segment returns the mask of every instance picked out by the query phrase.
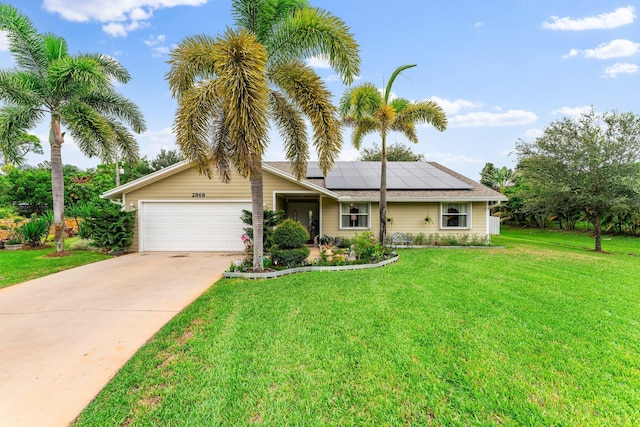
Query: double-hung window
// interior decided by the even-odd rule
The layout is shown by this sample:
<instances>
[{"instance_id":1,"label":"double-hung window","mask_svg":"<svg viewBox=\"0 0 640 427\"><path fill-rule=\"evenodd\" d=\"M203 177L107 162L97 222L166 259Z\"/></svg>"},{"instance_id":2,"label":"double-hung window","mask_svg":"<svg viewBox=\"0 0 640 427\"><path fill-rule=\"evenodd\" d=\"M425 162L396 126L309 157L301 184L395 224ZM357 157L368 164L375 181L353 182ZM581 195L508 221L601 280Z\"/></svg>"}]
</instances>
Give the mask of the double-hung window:
<instances>
[{"instance_id":1,"label":"double-hung window","mask_svg":"<svg viewBox=\"0 0 640 427\"><path fill-rule=\"evenodd\" d=\"M441 203L441 219L440 228L455 228L466 229L470 228L471 222L471 207L470 203L448 202Z\"/></svg>"},{"instance_id":2,"label":"double-hung window","mask_svg":"<svg viewBox=\"0 0 640 427\"><path fill-rule=\"evenodd\" d=\"M341 203L340 222L340 229L346 229L350 228L369 229L370 211L370 203Z\"/></svg>"}]
</instances>

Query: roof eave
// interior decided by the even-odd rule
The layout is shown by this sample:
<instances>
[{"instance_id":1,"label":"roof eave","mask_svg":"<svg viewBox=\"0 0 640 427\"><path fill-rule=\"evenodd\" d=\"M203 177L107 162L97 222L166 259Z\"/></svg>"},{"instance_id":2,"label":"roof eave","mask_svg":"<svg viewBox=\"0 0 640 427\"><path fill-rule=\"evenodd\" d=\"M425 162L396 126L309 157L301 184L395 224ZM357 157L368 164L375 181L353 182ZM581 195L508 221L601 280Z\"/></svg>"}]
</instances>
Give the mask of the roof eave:
<instances>
[{"instance_id":1,"label":"roof eave","mask_svg":"<svg viewBox=\"0 0 640 427\"><path fill-rule=\"evenodd\" d=\"M164 178L189 168L190 166L188 161L185 160L144 176L135 180L114 188L101 194L100 197L106 199L120 199L122 194L127 193Z\"/></svg>"}]
</instances>

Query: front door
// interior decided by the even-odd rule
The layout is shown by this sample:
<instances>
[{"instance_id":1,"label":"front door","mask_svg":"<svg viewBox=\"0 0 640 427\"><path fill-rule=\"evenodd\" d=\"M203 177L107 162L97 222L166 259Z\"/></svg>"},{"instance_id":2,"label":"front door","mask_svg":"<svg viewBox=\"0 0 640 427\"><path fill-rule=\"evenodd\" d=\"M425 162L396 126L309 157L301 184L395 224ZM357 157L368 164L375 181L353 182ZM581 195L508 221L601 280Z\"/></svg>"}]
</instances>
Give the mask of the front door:
<instances>
[{"instance_id":1,"label":"front door","mask_svg":"<svg viewBox=\"0 0 640 427\"><path fill-rule=\"evenodd\" d=\"M320 232L319 227L319 204L317 200L309 199L302 199L298 200L294 199L289 199L287 202L285 211L286 217L301 223L308 230L310 237L310 243L315 241Z\"/></svg>"}]
</instances>

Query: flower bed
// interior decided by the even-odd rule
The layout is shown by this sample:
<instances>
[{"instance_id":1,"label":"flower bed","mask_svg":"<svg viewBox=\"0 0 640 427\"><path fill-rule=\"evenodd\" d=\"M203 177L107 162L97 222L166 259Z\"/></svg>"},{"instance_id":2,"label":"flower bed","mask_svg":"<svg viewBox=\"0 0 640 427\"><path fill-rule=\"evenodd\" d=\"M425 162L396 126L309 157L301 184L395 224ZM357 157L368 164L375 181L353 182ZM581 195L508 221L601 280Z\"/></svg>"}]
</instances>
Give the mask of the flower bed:
<instances>
[{"instance_id":1,"label":"flower bed","mask_svg":"<svg viewBox=\"0 0 640 427\"><path fill-rule=\"evenodd\" d=\"M399 258L397 254L391 258L376 263L364 264L353 264L325 266L312 265L279 270L275 270L260 272L251 272L229 271L223 273L223 278L235 278L258 279L275 278L290 274L315 271L335 271L356 270L382 267L397 262Z\"/></svg>"}]
</instances>

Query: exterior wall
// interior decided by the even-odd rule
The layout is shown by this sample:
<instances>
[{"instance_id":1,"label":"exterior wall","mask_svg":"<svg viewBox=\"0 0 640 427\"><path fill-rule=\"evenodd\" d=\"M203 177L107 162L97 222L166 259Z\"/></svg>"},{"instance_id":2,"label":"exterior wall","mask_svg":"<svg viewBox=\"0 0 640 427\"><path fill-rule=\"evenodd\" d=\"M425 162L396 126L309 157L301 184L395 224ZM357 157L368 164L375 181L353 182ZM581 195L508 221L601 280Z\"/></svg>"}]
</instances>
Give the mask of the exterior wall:
<instances>
[{"instance_id":1,"label":"exterior wall","mask_svg":"<svg viewBox=\"0 0 640 427\"><path fill-rule=\"evenodd\" d=\"M204 201L251 201L250 184L249 180L234 174L230 183L224 184L216 177L209 179L197 173L192 167L156 182L126 194L124 199L126 210L138 209L140 201L160 200L197 202ZM264 203L267 209L273 209L273 191L285 191L306 190L295 183L266 172L263 175ZM139 251L138 238L138 221L136 221L133 242L130 251Z\"/></svg>"},{"instance_id":2,"label":"exterior wall","mask_svg":"<svg viewBox=\"0 0 640 427\"><path fill-rule=\"evenodd\" d=\"M471 229L440 229L440 203L436 202L422 203L399 203L389 202L387 209L387 217L394 220L387 224L387 236L397 232L414 234L422 233L427 236L431 234L450 235L459 235L464 234L486 236L487 220L486 202L473 202L471 209ZM359 230L340 229L340 203L329 198L322 198L322 227L321 234L333 237L344 237L351 238L356 234L367 230L357 229ZM378 237L379 225L379 203L371 203L371 215L370 230ZM428 224L425 220L426 215L430 217L432 221Z\"/></svg>"}]
</instances>

